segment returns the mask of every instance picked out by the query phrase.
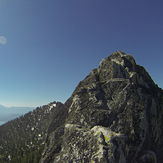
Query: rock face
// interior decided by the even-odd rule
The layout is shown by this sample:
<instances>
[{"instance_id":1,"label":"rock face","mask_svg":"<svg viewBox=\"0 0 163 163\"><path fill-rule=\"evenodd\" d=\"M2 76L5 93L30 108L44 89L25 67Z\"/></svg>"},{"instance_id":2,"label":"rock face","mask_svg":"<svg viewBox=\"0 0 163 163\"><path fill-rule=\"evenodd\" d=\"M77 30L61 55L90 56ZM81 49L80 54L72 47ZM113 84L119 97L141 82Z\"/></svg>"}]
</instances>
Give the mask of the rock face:
<instances>
[{"instance_id":1,"label":"rock face","mask_svg":"<svg viewBox=\"0 0 163 163\"><path fill-rule=\"evenodd\" d=\"M72 95L65 104L65 110L58 113L59 118L54 117L49 129L45 147L40 163L157 163L155 162L162 163L163 159L162 153L163 153L163 114L162 110L163 106L163 91L157 87L149 75L143 67L137 65L133 57L122 52L118 51L103 60L102 61L97 69L92 70L90 74L82 81L79 84Z\"/></svg>"},{"instance_id":2,"label":"rock face","mask_svg":"<svg viewBox=\"0 0 163 163\"><path fill-rule=\"evenodd\" d=\"M54 102L44 106L40 107L33 111L17 119L0 126L0 163L87 163L163 163L163 157L163 90L156 85L143 67L137 65L133 57L122 52L118 51L103 60L97 69L92 70L90 74L82 81L78 85L70 98L63 104L58 102Z\"/></svg>"}]
</instances>

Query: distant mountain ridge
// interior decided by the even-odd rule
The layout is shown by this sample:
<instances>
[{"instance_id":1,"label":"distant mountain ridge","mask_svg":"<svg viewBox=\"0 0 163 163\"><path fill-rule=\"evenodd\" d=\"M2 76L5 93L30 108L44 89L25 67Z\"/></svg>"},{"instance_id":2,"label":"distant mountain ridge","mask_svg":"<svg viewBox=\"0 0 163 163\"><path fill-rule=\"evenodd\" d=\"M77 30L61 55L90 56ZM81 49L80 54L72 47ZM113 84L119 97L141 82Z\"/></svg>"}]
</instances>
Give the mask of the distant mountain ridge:
<instances>
[{"instance_id":1,"label":"distant mountain ridge","mask_svg":"<svg viewBox=\"0 0 163 163\"><path fill-rule=\"evenodd\" d=\"M85 79L79 82L71 97L63 104L59 102L55 102L39 107L33 111L5 124L0 127L0 163L163 163L163 90L156 85L146 70L142 66L138 65L132 56L118 50L110 56L104 59L96 69L93 69Z\"/></svg>"},{"instance_id":2,"label":"distant mountain ridge","mask_svg":"<svg viewBox=\"0 0 163 163\"><path fill-rule=\"evenodd\" d=\"M20 116L29 112L33 110L34 110L35 107L16 107L18 106L7 107L3 105L0 105L0 125L1 125Z\"/></svg>"},{"instance_id":3,"label":"distant mountain ridge","mask_svg":"<svg viewBox=\"0 0 163 163\"><path fill-rule=\"evenodd\" d=\"M54 102L44 106L38 107L34 110L20 117L8 122L1 126L0 127L0 163L10 162L11 163L25 163L23 162L37 163L41 156L47 134L48 128L52 120L55 115L58 115L58 111L65 110L63 104L58 102ZM58 116L59 117L62 115Z\"/></svg>"}]
</instances>

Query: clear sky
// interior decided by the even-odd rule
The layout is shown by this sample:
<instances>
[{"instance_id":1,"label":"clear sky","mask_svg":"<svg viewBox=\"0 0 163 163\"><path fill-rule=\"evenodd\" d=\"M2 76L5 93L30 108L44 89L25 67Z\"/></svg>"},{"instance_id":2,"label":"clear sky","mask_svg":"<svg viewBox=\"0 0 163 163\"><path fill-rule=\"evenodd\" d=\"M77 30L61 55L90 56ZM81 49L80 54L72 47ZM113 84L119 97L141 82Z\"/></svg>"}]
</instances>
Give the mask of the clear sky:
<instances>
[{"instance_id":1,"label":"clear sky","mask_svg":"<svg viewBox=\"0 0 163 163\"><path fill-rule=\"evenodd\" d=\"M163 88L163 75L162 71L163 65L163 0L0 0L0 104L11 106L39 106L55 100L64 102L69 97L80 80L82 80L93 68L97 67L101 59L109 55L116 50L120 50L132 54L136 59L138 64L144 65L156 83Z\"/></svg>"}]
</instances>

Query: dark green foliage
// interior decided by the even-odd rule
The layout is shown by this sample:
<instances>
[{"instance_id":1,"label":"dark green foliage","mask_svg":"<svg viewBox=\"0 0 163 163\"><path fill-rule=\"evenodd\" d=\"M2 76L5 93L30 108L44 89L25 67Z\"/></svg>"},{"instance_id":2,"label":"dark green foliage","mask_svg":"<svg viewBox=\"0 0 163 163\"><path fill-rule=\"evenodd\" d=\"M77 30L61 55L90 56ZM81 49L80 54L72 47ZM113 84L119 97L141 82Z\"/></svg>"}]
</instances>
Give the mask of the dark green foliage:
<instances>
[{"instance_id":1,"label":"dark green foliage","mask_svg":"<svg viewBox=\"0 0 163 163\"><path fill-rule=\"evenodd\" d=\"M40 158L43 151L47 133L47 131L55 113L57 113L63 105L64 104L54 102L44 106L36 108L33 112L30 112L21 117L7 123L0 127L0 163L9 163L7 162L14 163L38 163Z\"/></svg>"},{"instance_id":2,"label":"dark green foliage","mask_svg":"<svg viewBox=\"0 0 163 163\"><path fill-rule=\"evenodd\" d=\"M133 57L124 53L119 51L104 59L100 64L98 68L93 70L84 80L80 82L71 97L67 100L65 104L57 103L57 107L52 107L53 103L49 104L37 109L33 112L29 113L24 116L19 118L0 127L0 163L74 163L117 163L121 162L126 163L162 163L163 161L163 112L163 91L156 85L143 67L137 65Z\"/></svg>"},{"instance_id":3,"label":"dark green foliage","mask_svg":"<svg viewBox=\"0 0 163 163\"><path fill-rule=\"evenodd\" d=\"M22 156L19 156L19 154L16 154L14 158L10 161L9 160L7 161L8 160L4 161L6 160L0 161L0 163L6 163L4 162L8 163L6 162L13 163L38 163L40 159L42 151L43 151L43 147L40 148L40 149L36 151L32 151L24 153Z\"/></svg>"}]
</instances>

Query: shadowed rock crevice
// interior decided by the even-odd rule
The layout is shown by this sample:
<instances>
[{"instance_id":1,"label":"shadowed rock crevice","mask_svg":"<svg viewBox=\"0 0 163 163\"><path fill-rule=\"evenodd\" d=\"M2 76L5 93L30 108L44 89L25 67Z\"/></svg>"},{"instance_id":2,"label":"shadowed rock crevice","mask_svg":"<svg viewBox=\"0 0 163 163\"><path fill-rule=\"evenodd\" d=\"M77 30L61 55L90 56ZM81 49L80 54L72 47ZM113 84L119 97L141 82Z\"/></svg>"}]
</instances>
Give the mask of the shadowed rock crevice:
<instances>
[{"instance_id":1,"label":"shadowed rock crevice","mask_svg":"<svg viewBox=\"0 0 163 163\"><path fill-rule=\"evenodd\" d=\"M140 162L145 163L161 163L163 160L161 153L163 149L160 145L163 145L162 136L163 126L162 128L163 119L162 121L163 92L153 81L145 69L141 66L137 65L133 57L122 52L119 51L114 53L110 56L102 60L98 68L91 71L91 73L82 81L78 85L72 95L66 103L68 113L65 119L64 132L62 136L61 149L59 153L54 151L52 160L46 161L48 157L48 153L43 155L40 163L71 163L106 163L136 163ZM48 139L55 141L58 140L49 136ZM55 146L55 144L50 144L50 146ZM48 150L48 144L46 150Z\"/></svg>"},{"instance_id":2,"label":"shadowed rock crevice","mask_svg":"<svg viewBox=\"0 0 163 163\"><path fill-rule=\"evenodd\" d=\"M90 72L88 76L78 84L71 97L63 104L54 102L55 106L54 108L53 103L38 109L32 113L25 115L25 120L23 117L7 124L3 127L0 127L0 141L2 145L0 145L0 159L2 159L4 163L16 163L11 158L15 156L22 163L22 159L27 158L33 151L37 152L37 150L41 148L36 163L39 159L41 163L157 163L163 163L163 157L163 90L156 85L143 67L136 64L136 62L132 56L120 51L114 53L110 56L102 60L98 67ZM36 131L41 132L42 139L37 139L34 146L27 150L27 146L33 138L38 137L39 132L31 132L32 126L37 124L39 127ZM16 139L11 142L9 135L17 135L20 131L22 134ZM28 130L22 126L27 126L32 121ZM5 144L9 142L12 146L10 147ZM12 156L9 155L14 148ZM20 150L25 148L25 153ZM41 114L41 120L37 115ZM28 141L23 141L26 137ZM24 162L30 162L29 160Z\"/></svg>"}]
</instances>

